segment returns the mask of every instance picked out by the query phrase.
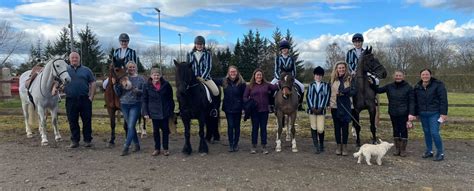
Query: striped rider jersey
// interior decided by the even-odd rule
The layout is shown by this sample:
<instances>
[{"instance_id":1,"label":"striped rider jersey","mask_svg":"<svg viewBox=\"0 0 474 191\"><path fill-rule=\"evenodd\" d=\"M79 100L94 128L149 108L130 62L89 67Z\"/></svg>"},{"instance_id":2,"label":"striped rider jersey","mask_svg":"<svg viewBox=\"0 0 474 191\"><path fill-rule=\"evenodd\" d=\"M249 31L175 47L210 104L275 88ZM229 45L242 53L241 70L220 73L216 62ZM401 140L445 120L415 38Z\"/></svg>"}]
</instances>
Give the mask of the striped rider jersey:
<instances>
[{"instance_id":1,"label":"striped rider jersey","mask_svg":"<svg viewBox=\"0 0 474 191\"><path fill-rule=\"evenodd\" d=\"M312 108L318 109L322 109L323 111L323 115L325 114L325 110L324 110L328 105L329 107L329 102L331 93L331 89L330 85L326 82L322 82L318 83L315 81L309 85L308 93L307 91L306 99L308 107L307 112L309 114L313 114Z\"/></svg>"},{"instance_id":2,"label":"striped rider jersey","mask_svg":"<svg viewBox=\"0 0 474 191\"><path fill-rule=\"evenodd\" d=\"M196 77L201 77L206 80L210 80L211 78L210 74L212 66L212 59L211 52L207 50L203 50L201 56L198 56L197 50L193 50L187 54L187 63L190 63L192 66L192 70L194 73Z\"/></svg>"},{"instance_id":3,"label":"striped rider jersey","mask_svg":"<svg viewBox=\"0 0 474 191\"><path fill-rule=\"evenodd\" d=\"M290 74L294 77L296 77L296 64L294 58L290 56L284 57L286 56L278 55L275 59L274 74L274 78L279 79L280 79L280 74L283 72L287 72L285 73Z\"/></svg>"},{"instance_id":4,"label":"striped rider jersey","mask_svg":"<svg viewBox=\"0 0 474 191\"><path fill-rule=\"evenodd\" d=\"M135 50L134 50L130 48L123 49L121 48L116 48L113 55L115 60L114 65L116 67L121 67L125 68L126 65L130 60L136 62L134 63L138 64L138 58L136 54Z\"/></svg>"},{"instance_id":5,"label":"striped rider jersey","mask_svg":"<svg viewBox=\"0 0 474 191\"><path fill-rule=\"evenodd\" d=\"M349 50L346 55L346 63L348 64L349 68L349 72L351 73L356 71L358 62L359 59L361 54L364 50L363 48L359 49L353 48Z\"/></svg>"}]
</instances>

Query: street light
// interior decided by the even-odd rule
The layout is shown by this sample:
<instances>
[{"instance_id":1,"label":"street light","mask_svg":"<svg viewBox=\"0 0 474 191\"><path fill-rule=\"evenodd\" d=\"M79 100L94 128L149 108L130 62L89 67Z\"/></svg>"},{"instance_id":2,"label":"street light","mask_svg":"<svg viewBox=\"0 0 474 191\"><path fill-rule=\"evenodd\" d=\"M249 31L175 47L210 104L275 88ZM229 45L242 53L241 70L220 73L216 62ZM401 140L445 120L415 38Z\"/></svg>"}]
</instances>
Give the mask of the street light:
<instances>
[{"instance_id":1,"label":"street light","mask_svg":"<svg viewBox=\"0 0 474 191\"><path fill-rule=\"evenodd\" d=\"M71 0L69 0L69 16L70 22L69 26L70 30L70 39L71 37L70 46L70 50L71 52L75 51L73 49L73 41L74 43L73 36L73 32L72 17L72 11Z\"/></svg>"},{"instance_id":2,"label":"street light","mask_svg":"<svg viewBox=\"0 0 474 191\"><path fill-rule=\"evenodd\" d=\"M159 65L160 73L162 73L162 58L161 43L161 29L160 14L161 13L160 9L156 8L154 9L156 10L158 14L159 30Z\"/></svg>"},{"instance_id":3,"label":"street light","mask_svg":"<svg viewBox=\"0 0 474 191\"><path fill-rule=\"evenodd\" d=\"M179 61L182 62L183 61L182 56L181 41L181 37L182 37L181 33L178 33L180 45L179 54Z\"/></svg>"}]
</instances>

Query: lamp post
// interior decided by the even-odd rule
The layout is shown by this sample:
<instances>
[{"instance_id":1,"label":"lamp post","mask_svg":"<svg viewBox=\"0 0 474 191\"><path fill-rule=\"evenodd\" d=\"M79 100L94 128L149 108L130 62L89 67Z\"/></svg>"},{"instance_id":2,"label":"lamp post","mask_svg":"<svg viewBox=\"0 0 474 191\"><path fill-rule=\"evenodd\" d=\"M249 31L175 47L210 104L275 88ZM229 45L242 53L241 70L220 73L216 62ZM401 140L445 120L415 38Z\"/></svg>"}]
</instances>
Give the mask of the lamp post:
<instances>
[{"instance_id":1,"label":"lamp post","mask_svg":"<svg viewBox=\"0 0 474 191\"><path fill-rule=\"evenodd\" d=\"M180 45L179 54L179 61L182 62L183 61L182 56L181 40L182 35L180 34L182 33L178 33Z\"/></svg>"},{"instance_id":2,"label":"lamp post","mask_svg":"<svg viewBox=\"0 0 474 191\"><path fill-rule=\"evenodd\" d=\"M160 9L156 8L154 9L157 11L158 15L159 31L159 65L160 73L162 73L162 57L161 42L161 29L160 14L161 13Z\"/></svg>"},{"instance_id":3,"label":"lamp post","mask_svg":"<svg viewBox=\"0 0 474 191\"><path fill-rule=\"evenodd\" d=\"M74 43L73 36L73 31L72 16L72 11L71 0L69 0L69 16L70 22L69 26L70 30L70 50L71 52L75 51L73 49L73 41Z\"/></svg>"}]
</instances>

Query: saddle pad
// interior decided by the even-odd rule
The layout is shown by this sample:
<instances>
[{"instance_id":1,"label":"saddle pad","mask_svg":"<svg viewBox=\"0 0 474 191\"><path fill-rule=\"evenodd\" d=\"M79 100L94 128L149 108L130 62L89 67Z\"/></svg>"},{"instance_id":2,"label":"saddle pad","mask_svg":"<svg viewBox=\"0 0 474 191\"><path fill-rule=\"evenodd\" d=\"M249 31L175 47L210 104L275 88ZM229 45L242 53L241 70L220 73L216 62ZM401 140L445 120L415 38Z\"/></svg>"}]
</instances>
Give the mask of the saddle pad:
<instances>
[{"instance_id":1,"label":"saddle pad","mask_svg":"<svg viewBox=\"0 0 474 191\"><path fill-rule=\"evenodd\" d=\"M211 94L209 89L205 84L201 82L204 86L206 91L206 96L210 104L211 102L212 104L212 99Z\"/></svg>"}]
</instances>

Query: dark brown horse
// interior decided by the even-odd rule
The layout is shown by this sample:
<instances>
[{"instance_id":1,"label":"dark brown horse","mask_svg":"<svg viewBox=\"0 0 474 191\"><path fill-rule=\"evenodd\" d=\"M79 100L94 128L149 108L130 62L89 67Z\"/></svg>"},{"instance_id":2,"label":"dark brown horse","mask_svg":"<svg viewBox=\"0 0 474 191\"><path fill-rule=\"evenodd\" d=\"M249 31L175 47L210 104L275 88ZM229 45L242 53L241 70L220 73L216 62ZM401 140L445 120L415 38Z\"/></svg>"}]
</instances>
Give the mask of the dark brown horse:
<instances>
[{"instance_id":1,"label":"dark brown horse","mask_svg":"<svg viewBox=\"0 0 474 191\"><path fill-rule=\"evenodd\" d=\"M281 136L283 129L285 126L285 119L287 115L287 141L292 140L292 152L298 152L296 145L296 141L295 136L296 132L295 127L295 122L297 115L297 111L299 103L298 102L298 94L296 93L296 89L294 89L294 77L290 75L282 74L281 79L279 84L281 89L276 93L275 98L275 113L277 118L278 124L278 129L276 141L276 149L275 147L276 152L281 152ZM291 137L289 135L291 131Z\"/></svg>"},{"instance_id":2,"label":"dark brown horse","mask_svg":"<svg viewBox=\"0 0 474 191\"><path fill-rule=\"evenodd\" d=\"M372 47L368 47L365 51L363 51L359 60L356 72L355 78L356 82L357 94L353 98L353 103L354 109L352 113L353 117L353 125L356 130L356 142L357 146L360 146L360 133L361 127L359 123L360 112L366 109L368 110L370 117L370 128L372 135L372 142L374 145L377 141L376 134L376 127L375 123L376 113L376 105L375 101L376 97L376 93L374 90L374 86L369 82L369 78L366 72L369 72L375 76L380 79L384 79L387 75L386 69L384 67L374 56L372 52Z\"/></svg>"},{"instance_id":3,"label":"dark brown horse","mask_svg":"<svg viewBox=\"0 0 474 191\"><path fill-rule=\"evenodd\" d=\"M117 111L120 111L120 103L119 96L117 96L113 88L112 80L119 82L127 76L126 70L122 68L116 67L114 67L112 63L109 67L109 72L108 76L109 82L106 87L105 89L104 96L107 110L109 117L111 129L111 137L109 141L109 146L111 147L115 145L115 139L116 115ZM125 123L124 126L125 131L127 131L127 128Z\"/></svg>"}]
</instances>

